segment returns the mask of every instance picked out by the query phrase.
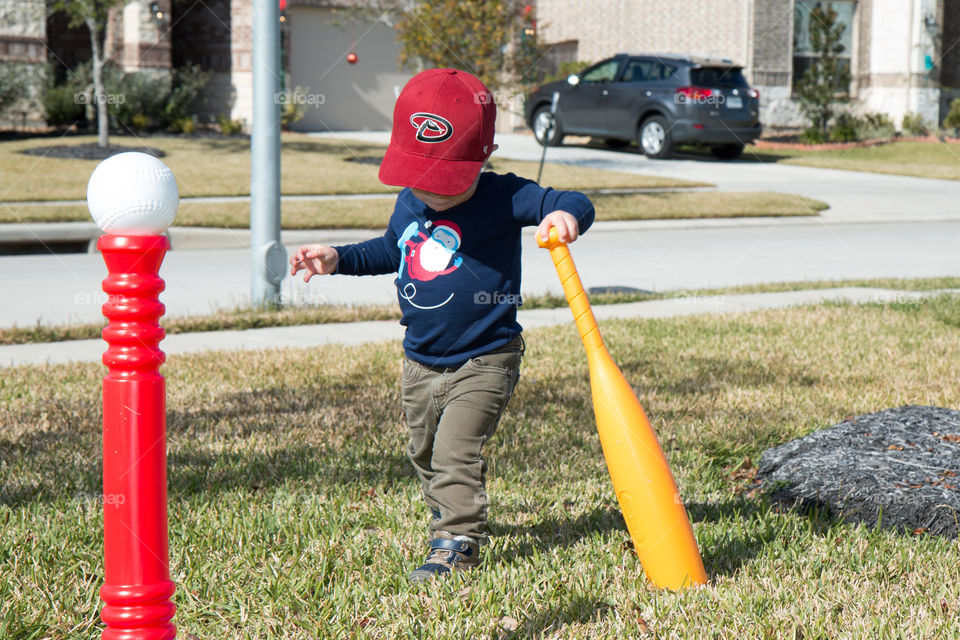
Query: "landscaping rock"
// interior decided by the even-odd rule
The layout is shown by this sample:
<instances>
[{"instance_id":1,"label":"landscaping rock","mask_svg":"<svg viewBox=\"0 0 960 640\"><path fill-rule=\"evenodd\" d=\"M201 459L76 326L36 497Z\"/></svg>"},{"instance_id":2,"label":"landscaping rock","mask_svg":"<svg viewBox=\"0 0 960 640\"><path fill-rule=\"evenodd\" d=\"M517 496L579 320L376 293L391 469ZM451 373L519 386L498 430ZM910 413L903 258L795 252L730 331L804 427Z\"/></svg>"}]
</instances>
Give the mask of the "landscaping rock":
<instances>
[{"instance_id":1,"label":"landscaping rock","mask_svg":"<svg viewBox=\"0 0 960 640\"><path fill-rule=\"evenodd\" d=\"M932 406L906 406L875 413L852 417L839 424L764 452L759 462L756 477L762 490L776 502L804 510L819 508L848 522L884 527L917 534L926 533L957 538L960 515L960 412Z\"/></svg>"},{"instance_id":2,"label":"landscaping rock","mask_svg":"<svg viewBox=\"0 0 960 640\"><path fill-rule=\"evenodd\" d=\"M102 160L119 153L134 151L146 153L159 158L166 156L165 152L159 149L144 147L135 147L111 145L105 148L101 148L95 143L86 143L77 145L56 145L24 149L20 152L27 155L36 155L45 157L92 160Z\"/></svg>"},{"instance_id":3,"label":"landscaping rock","mask_svg":"<svg viewBox=\"0 0 960 640\"><path fill-rule=\"evenodd\" d=\"M353 162L365 165L379 166L382 162L384 156L352 156L344 159L349 162Z\"/></svg>"}]
</instances>

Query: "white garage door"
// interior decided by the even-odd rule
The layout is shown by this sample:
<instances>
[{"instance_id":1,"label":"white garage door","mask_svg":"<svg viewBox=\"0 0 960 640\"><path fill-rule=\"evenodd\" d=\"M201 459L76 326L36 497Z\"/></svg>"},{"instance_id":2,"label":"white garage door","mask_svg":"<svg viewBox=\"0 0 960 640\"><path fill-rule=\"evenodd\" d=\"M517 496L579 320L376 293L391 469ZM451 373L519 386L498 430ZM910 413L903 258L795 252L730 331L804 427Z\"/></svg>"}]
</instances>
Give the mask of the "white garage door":
<instances>
[{"instance_id":1,"label":"white garage door","mask_svg":"<svg viewBox=\"0 0 960 640\"><path fill-rule=\"evenodd\" d=\"M301 101L305 109L305 116L290 128L301 131L360 130L390 130L396 94L413 74L396 68L400 49L394 29L384 24L357 23L351 30L348 16L341 12L334 14L331 9L315 7L290 7L287 12L289 29L289 90L299 85L309 88ZM352 65L347 63L346 56L351 50L351 41L355 38L354 49L359 61Z\"/></svg>"}]
</instances>

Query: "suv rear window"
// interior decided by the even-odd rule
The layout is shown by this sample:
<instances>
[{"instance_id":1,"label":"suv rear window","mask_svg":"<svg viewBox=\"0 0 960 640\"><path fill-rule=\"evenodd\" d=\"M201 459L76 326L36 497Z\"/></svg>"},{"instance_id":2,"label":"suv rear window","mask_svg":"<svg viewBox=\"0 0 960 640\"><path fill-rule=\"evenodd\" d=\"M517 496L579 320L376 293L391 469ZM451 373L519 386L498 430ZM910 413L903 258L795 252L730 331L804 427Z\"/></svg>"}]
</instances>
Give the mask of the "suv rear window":
<instances>
[{"instance_id":1,"label":"suv rear window","mask_svg":"<svg viewBox=\"0 0 960 640\"><path fill-rule=\"evenodd\" d=\"M705 67L697 69L690 69L691 83L697 86L724 88L745 87L749 86L740 68Z\"/></svg>"}]
</instances>

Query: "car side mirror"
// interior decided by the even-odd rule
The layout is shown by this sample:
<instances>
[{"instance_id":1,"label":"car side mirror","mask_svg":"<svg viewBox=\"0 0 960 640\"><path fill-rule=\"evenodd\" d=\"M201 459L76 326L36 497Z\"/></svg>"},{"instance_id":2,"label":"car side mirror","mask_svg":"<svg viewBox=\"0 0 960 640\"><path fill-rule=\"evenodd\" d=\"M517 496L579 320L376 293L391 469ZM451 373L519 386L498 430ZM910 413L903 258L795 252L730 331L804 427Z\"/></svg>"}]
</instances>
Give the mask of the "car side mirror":
<instances>
[{"instance_id":1,"label":"car side mirror","mask_svg":"<svg viewBox=\"0 0 960 640\"><path fill-rule=\"evenodd\" d=\"M566 81L572 86L576 86L579 84L580 80L579 76L576 74L572 74L567 77Z\"/></svg>"}]
</instances>

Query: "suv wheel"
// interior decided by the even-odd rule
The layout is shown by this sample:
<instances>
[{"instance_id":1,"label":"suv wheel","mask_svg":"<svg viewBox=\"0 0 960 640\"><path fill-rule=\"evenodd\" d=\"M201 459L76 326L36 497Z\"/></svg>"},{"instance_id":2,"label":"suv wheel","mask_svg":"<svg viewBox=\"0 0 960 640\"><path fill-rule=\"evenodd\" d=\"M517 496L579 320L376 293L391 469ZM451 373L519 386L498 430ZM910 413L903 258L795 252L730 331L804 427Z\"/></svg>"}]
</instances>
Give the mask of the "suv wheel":
<instances>
[{"instance_id":1,"label":"suv wheel","mask_svg":"<svg viewBox=\"0 0 960 640\"><path fill-rule=\"evenodd\" d=\"M564 135L558 119L553 117L550 111L550 107L546 105L539 108L535 113L532 122L532 128L535 138L541 145L548 146L560 146ZM549 132L549 138L547 138L548 132L552 119L554 127Z\"/></svg>"},{"instance_id":2,"label":"suv wheel","mask_svg":"<svg viewBox=\"0 0 960 640\"><path fill-rule=\"evenodd\" d=\"M652 116L643 122L638 131L638 145L641 151L649 158L661 159L669 157L672 150L672 142L666 120L661 116Z\"/></svg>"},{"instance_id":3,"label":"suv wheel","mask_svg":"<svg viewBox=\"0 0 960 640\"><path fill-rule=\"evenodd\" d=\"M735 159L740 157L744 149L744 144L727 144L725 145L716 146L711 148L711 153L716 157L722 159Z\"/></svg>"}]
</instances>

